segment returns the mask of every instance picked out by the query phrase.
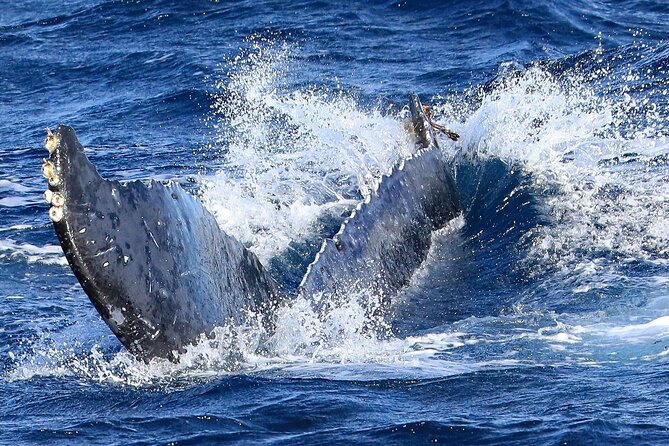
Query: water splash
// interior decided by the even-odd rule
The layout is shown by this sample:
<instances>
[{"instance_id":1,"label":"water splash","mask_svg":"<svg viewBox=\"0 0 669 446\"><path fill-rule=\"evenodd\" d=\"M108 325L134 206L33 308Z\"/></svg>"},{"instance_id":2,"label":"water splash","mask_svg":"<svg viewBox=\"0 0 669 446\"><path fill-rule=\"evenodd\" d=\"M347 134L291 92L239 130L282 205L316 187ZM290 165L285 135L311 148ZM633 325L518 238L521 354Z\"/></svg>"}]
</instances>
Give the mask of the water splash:
<instances>
[{"instance_id":1,"label":"water splash","mask_svg":"<svg viewBox=\"0 0 669 446\"><path fill-rule=\"evenodd\" d=\"M530 172L541 200L552 224L538 229L540 234L534 240L530 261L569 274L579 271L593 280L601 281L603 271L613 261L645 261L665 265L669 260L669 187L666 177L669 144L663 135L665 124L657 113L657 107L649 106L647 96L634 99L626 92L631 78L638 80L638 74L623 73L617 78L602 61L603 66L578 75L572 71L556 73L541 65L507 74L490 90L481 88L473 95L478 106L462 120L462 105L445 103L436 109L461 135L463 150L476 152L480 156L498 157L512 164L518 164ZM602 96L597 92L604 83L623 86L621 96ZM643 122L630 123L631 117L641 106L648 109ZM452 125L457 116L461 118L459 124ZM593 56L601 57L601 49Z\"/></svg>"},{"instance_id":2,"label":"water splash","mask_svg":"<svg viewBox=\"0 0 669 446\"><path fill-rule=\"evenodd\" d=\"M156 358L147 363L139 361L126 351L114 351L99 345L85 346L77 342L56 342L47 335L18 353L9 352L10 365L0 378L9 381L26 380L38 377L67 377L87 382L173 390L189 386L206 380L241 374L316 376L321 376L336 380L393 378L420 377L431 378L449 376L489 369L499 369L532 366L531 362L500 358L473 360L444 356L447 352L453 352L475 343L467 333L435 333L398 339L377 340L370 338L365 343L355 336L347 337L340 333L327 345L323 344L307 349L296 349L294 332L287 344L272 354L260 354L254 350L257 333L251 330L241 330L226 327L217 329L215 338L204 339L181 355L178 364ZM371 375L367 372L371 366L378 372ZM339 315L346 315L344 309Z\"/></svg>"},{"instance_id":3,"label":"water splash","mask_svg":"<svg viewBox=\"0 0 669 446\"><path fill-rule=\"evenodd\" d=\"M401 124L392 116L385 116L380 109L365 110L358 105L354 97L343 93L311 88L292 90L284 84L291 62L291 47L254 41L248 53L229 62L229 74L216 83L215 102L211 121L217 135L215 145L210 149L222 153L222 168L213 176L205 179L204 201L224 229L244 242L263 260L274 257L292 241L304 238L322 213L351 206L358 199L368 194L381 174L389 170L400 157L409 153L412 147Z\"/></svg>"}]
</instances>

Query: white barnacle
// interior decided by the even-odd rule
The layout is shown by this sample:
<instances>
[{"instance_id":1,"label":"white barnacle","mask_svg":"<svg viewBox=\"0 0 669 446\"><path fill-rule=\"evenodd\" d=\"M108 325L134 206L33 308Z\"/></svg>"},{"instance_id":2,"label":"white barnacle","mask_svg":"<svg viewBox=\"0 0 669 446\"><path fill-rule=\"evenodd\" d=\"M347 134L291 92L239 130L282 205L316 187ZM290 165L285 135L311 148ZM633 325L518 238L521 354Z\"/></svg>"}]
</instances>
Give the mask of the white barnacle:
<instances>
[{"instance_id":1,"label":"white barnacle","mask_svg":"<svg viewBox=\"0 0 669 446\"><path fill-rule=\"evenodd\" d=\"M52 194L51 203L52 205L62 207L65 203L65 198L63 194L59 192L55 192Z\"/></svg>"},{"instance_id":2,"label":"white barnacle","mask_svg":"<svg viewBox=\"0 0 669 446\"><path fill-rule=\"evenodd\" d=\"M55 166L52 162L48 160L44 160L43 164L42 165L42 172L44 177L48 179L50 179L56 176L56 170Z\"/></svg>"},{"instance_id":3,"label":"white barnacle","mask_svg":"<svg viewBox=\"0 0 669 446\"><path fill-rule=\"evenodd\" d=\"M53 187L58 187L60 184L60 179L57 175L53 175L55 176L48 178L48 183Z\"/></svg>"},{"instance_id":4,"label":"white barnacle","mask_svg":"<svg viewBox=\"0 0 669 446\"><path fill-rule=\"evenodd\" d=\"M47 136L45 140L45 147L50 154L54 152L58 146L60 141L59 140L57 136L53 134L49 128L46 128Z\"/></svg>"},{"instance_id":5,"label":"white barnacle","mask_svg":"<svg viewBox=\"0 0 669 446\"><path fill-rule=\"evenodd\" d=\"M49 216L53 222L57 222L56 223L61 221L63 217L63 208L59 206L52 206L49 211Z\"/></svg>"},{"instance_id":6,"label":"white barnacle","mask_svg":"<svg viewBox=\"0 0 669 446\"><path fill-rule=\"evenodd\" d=\"M47 189L44 193L44 195L43 196L45 201L49 204L53 203L52 202L53 192L49 189Z\"/></svg>"}]
</instances>

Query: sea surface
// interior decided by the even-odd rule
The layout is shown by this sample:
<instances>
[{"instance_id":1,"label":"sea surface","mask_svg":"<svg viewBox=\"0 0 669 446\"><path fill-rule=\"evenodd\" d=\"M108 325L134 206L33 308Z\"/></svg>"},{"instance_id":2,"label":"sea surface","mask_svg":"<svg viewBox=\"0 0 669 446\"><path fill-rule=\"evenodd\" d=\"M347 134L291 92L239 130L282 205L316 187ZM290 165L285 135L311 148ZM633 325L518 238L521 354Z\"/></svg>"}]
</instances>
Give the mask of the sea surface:
<instances>
[{"instance_id":1,"label":"sea surface","mask_svg":"<svg viewBox=\"0 0 669 446\"><path fill-rule=\"evenodd\" d=\"M669 445L669 5L665 0L295 1L25 1L0 1L0 444L310 444ZM409 92L415 92L432 107L436 121L462 135L458 143L442 140L442 149L452 164L465 213L434 236L429 256L383 321L370 321L357 297L320 316L298 298L282 307L269 353L257 354L254 332L222 330L216 340L191 347L178 364L162 361L138 362L121 346L90 303L63 257L42 196L47 184L41 174L46 127L71 124L102 175L115 180L174 180L202 199L224 230L240 239L289 284L298 283L304 270L286 267L286 252L306 261L322 238L336 231L340 217L371 193L380 177L414 150L404 130Z\"/></svg>"}]
</instances>

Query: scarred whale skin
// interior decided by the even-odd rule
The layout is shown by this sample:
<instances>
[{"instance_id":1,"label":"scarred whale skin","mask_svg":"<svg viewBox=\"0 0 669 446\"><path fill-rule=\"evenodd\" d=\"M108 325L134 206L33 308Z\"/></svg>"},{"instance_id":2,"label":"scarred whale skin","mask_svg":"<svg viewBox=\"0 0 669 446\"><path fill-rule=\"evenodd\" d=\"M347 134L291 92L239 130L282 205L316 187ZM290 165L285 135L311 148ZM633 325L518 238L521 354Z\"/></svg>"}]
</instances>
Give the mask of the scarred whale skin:
<instances>
[{"instance_id":1,"label":"scarred whale skin","mask_svg":"<svg viewBox=\"0 0 669 446\"><path fill-rule=\"evenodd\" d=\"M438 144L419 98L413 93L410 98L413 132L418 149L417 153L401 161L389 174L382 177L377 189L346 218L339 231L333 238L325 240L320 251L301 282L300 291L304 296L311 296L318 308L338 306L355 292L365 298L375 295L386 308L400 289L408 285L413 274L425 260L431 243L431 232L442 228L462 212L460 200L450 168Z\"/></svg>"},{"instance_id":2,"label":"scarred whale skin","mask_svg":"<svg viewBox=\"0 0 669 446\"><path fill-rule=\"evenodd\" d=\"M53 205L50 212L58 238L68 261L81 285L99 313L124 346L137 357L144 360L159 357L173 359L202 334L209 335L215 327L231 322L243 323L247 313L269 314L271 306L279 300L278 285L265 271L256 256L235 239L221 231L214 218L198 201L176 184L164 185L153 180L148 186L138 181L123 184L103 179L88 159L72 128L60 125L47 139L47 148L52 152L49 160L45 162L44 174L49 180L49 191L45 194Z\"/></svg>"},{"instance_id":3,"label":"scarred whale skin","mask_svg":"<svg viewBox=\"0 0 669 446\"><path fill-rule=\"evenodd\" d=\"M103 319L125 347L138 358L145 361L158 357L176 361L181 353L203 335L208 336L219 326L260 321L268 333L272 332L276 309L288 298L252 252L220 229L214 218L198 201L176 184L108 181L102 178L87 157L72 128L62 125L47 136L46 145L51 157L43 163L43 172L50 185L44 197L52 205L49 214L66 257L80 284ZM298 293L311 300L318 309L338 304L349 292L366 291L383 297L389 303L427 257L432 233L462 212L451 172L438 145L418 97L414 93L410 101L413 131L418 149L417 153L403 160L387 175L382 178L376 191L355 209L334 237L327 239L303 278Z\"/></svg>"}]
</instances>

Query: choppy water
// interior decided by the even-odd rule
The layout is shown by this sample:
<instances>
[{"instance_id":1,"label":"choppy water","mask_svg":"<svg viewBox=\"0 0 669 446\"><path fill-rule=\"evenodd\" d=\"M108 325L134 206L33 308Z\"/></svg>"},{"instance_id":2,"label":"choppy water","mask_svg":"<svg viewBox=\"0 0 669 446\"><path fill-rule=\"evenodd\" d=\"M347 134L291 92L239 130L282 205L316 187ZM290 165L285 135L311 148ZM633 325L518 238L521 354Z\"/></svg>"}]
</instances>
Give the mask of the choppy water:
<instances>
[{"instance_id":1,"label":"choppy water","mask_svg":"<svg viewBox=\"0 0 669 446\"><path fill-rule=\"evenodd\" d=\"M592 1L340 2L81 1L0 2L0 439L0 443L203 444L210 443L343 444L666 444L669 440L669 126L669 7L662 1ZM339 216L370 192L377 178L411 150L402 128L408 92L415 91L433 106L438 121L462 134L458 144L446 143L465 208L464 217L434 236L430 257L398 300L389 335L370 331L357 299L319 318L300 300L281 310L270 354L254 354L254 332L236 332L233 340L201 345L189 351L180 364L135 362L101 321L66 264L47 215L40 169L45 126L72 125L103 175L117 179L173 179L200 195L225 230L244 241L289 284L299 282L308 253L337 225Z\"/></svg>"}]
</instances>

